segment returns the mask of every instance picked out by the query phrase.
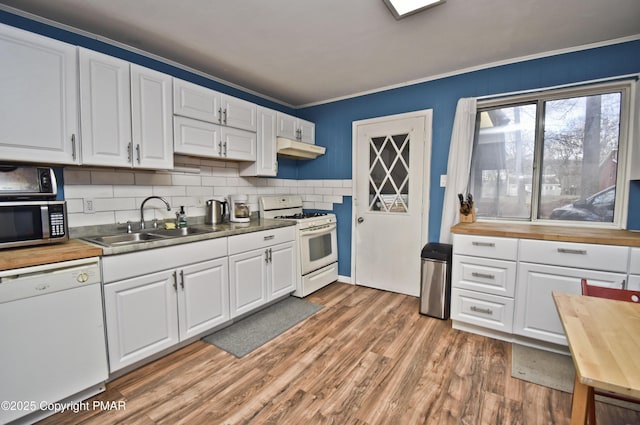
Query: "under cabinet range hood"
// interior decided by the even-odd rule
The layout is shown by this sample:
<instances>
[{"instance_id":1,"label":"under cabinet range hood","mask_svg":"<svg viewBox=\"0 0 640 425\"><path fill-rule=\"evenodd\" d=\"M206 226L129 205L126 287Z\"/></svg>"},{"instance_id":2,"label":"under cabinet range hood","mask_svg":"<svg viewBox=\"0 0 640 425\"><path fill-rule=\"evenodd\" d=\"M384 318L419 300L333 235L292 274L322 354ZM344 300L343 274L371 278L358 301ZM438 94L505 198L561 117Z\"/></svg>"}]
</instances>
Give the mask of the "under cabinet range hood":
<instances>
[{"instance_id":1,"label":"under cabinet range hood","mask_svg":"<svg viewBox=\"0 0 640 425\"><path fill-rule=\"evenodd\" d=\"M295 159L314 159L326 152L326 148L324 147L292 140L286 138L278 137L276 142L277 144L277 155Z\"/></svg>"}]
</instances>

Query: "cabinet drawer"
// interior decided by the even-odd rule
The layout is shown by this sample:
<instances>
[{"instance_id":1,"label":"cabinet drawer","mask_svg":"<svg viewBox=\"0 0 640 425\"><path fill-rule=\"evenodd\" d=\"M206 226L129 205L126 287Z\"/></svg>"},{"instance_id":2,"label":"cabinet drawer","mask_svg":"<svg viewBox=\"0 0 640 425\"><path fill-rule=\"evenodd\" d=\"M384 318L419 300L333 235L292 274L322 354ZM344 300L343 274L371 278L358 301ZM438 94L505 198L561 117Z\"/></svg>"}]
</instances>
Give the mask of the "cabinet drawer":
<instances>
[{"instance_id":1,"label":"cabinet drawer","mask_svg":"<svg viewBox=\"0 0 640 425\"><path fill-rule=\"evenodd\" d=\"M452 284L454 287L513 298L515 292L516 270L516 263L511 261L495 260L477 257L463 256L454 254L453 258L452 273Z\"/></svg>"},{"instance_id":2,"label":"cabinet drawer","mask_svg":"<svg viewBox=\"0 0 640 425\"><path fill-rule=\"evenodd\" d=\"M640 248L631 248L630 251L630 260L629 273L632 274L640 274Z\"/></svg>"},{"instance_id":3,"label":"cabinet drawer","mask_svg":"<svg viewBox=\"0 0 640 425\"><path fill-rule=\"evenodd\" d=\"M514 261L517 259L517 247L518 249L517 239L502 238L482 236L461 235L453 234L453 252L456 254L475 256Z\"/></svg>"},{"instance_id":4,"label":"cabinet drawer","mask_svg":"<svg viewBox=\"0 0 640 425\"><path fill-rule=\"evenodd\" d=\"M629 247L589 244L532 240L521 240L519 250L519 260L523 262L536 263L605 271L626 272L629 253Z\"/></svg>"},{"instance_id":5,"label":"cabinet drawer","mask_svg":"<svg viewBox=\"0 0 640 425\"><path fill-rule=\"evenodd\" d=\"M295 240L295 226L290 226L288 227L280 228L232 236L228 238L228 245L229 255L231 255L252 250L259 249L281 243Z\"/></svg>"},{"instance_id":6,"label":"cabinet drawer","mask_svg":"<svg viewBox=\"0 0 640 425\"><path fill-rule=\"evenodd\" d=\"M512 333L513 321L514 303L513 299L470 291L463 289L453 288L452 293L452 303L451 307L452 319L459 321L497 330L508 333Z\"/></svg>"}]
</instances>

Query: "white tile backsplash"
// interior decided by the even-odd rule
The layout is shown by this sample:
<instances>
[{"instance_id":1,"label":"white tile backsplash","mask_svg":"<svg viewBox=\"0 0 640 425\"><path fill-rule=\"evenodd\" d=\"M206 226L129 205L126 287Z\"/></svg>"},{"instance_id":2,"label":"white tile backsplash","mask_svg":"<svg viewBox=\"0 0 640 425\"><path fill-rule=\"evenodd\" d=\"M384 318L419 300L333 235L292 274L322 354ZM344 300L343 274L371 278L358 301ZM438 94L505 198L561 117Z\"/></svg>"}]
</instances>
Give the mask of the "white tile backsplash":
<instances>
[{"instance_id":1,"label":"white tile backsplash","mask_svg":"<svg viewBox=\"0 0 640 425\"><path fill-rule=\"evenodd\" d=\"M151 201L145 206L145 219L171 219L183 204L188 216L201 216L205 214L205 202L212 197L234 194L248 194L251 211L258 211L259 196L278 194L295 194L303 196L304 209L332 210L334 204L342 204L344 196L351 196L352 180L298 180L239 176L237 163L175 155L175 165L186 169L179 171L158 171L100 168L64 167L64 189L69 216L69 227L123 223L127 221L138 222L140 218L140 205L145 198L152 195L165 197L173 209L167 212L161 202ZM95 212L84 214L84 199L93 199Z\"/></svg>"}]
</instances>

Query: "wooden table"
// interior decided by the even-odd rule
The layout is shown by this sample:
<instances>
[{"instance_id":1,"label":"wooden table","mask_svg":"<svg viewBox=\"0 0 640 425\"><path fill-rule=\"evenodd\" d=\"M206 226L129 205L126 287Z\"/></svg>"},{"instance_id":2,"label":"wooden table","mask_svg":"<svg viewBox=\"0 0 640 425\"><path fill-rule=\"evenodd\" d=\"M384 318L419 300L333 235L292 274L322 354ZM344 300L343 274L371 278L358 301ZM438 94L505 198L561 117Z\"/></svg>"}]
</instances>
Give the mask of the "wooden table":
<instances>
[{"instance_id":1,"label":"wooden table","mask_svg":"<svg viewBox=\"0 0 640 425\"><path fill-rule=\"evenodd\" d=\"M640 398L640 304L557 292L553 292L553 297L566 334L576 371L572 404L571 425L586 424L589 392L594 388L601 389L633 397Z\"/></svg>"}]
</instances>

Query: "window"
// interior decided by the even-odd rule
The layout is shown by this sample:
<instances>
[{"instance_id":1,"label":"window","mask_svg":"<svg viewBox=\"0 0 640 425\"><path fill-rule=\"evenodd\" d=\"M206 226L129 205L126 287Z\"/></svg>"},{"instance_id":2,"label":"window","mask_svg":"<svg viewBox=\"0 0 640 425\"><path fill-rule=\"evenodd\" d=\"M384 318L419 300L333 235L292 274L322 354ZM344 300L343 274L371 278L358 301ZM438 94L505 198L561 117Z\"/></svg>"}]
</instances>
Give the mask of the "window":
<instances>
[{"instance_id":1,"label":"window","mask_svg":"<svg viewBox=\"0 0 640 425\"><path fill-rule=\"evenodd\" d=\"M622 194L626 193L625 156L631 86L629 81L577 88L551 91L478 103L469 188L475 199L478 218L547 222L596 223L601 226L620 227L623 216L624 200Z\"/></svg>"}]
</instances>

